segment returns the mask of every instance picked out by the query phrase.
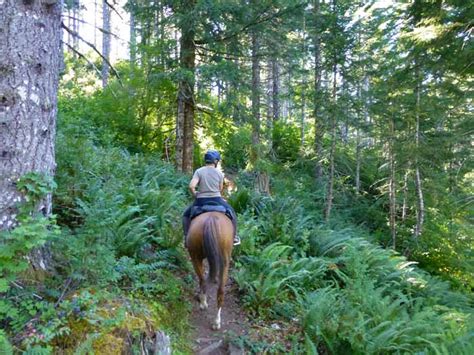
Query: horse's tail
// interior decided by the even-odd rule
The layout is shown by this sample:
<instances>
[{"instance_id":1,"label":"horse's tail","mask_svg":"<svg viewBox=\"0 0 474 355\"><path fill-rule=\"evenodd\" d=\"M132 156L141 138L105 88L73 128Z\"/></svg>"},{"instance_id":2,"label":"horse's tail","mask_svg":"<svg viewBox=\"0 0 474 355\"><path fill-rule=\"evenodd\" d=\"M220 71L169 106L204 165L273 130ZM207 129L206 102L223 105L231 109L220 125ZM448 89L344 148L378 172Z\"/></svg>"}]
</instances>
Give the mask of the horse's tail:
<instances>
[{"instance_id":1,"label":"horse's tail","mask_svg":"<svg viewBox=\"0 0 474 355\"><path fill-rule=\"evenodd\" d=\"M221 273L223 262L220 249L217 238L219 231L218 218L214 216L209 216L211 217L207 218L204 224L204 234L203 232L204 240L204 251L206 256L208 260L210 270L209 273L209 278L214 281L216 276L217 272Z\"/></svg>"}]
</instances>

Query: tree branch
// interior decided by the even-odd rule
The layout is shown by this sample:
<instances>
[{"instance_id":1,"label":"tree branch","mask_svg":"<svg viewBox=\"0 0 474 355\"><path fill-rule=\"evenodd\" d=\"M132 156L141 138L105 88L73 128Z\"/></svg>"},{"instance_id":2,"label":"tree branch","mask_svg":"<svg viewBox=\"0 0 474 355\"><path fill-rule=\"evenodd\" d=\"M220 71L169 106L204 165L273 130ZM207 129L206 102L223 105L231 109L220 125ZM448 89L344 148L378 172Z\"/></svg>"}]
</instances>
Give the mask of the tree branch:
<instances>
[{"instance_id":1,"label":"tree branch","mask_svg":"<svg viewBox=\"0 0 474 355\"><path fill-rule=\"evenodd\" d=\"M257 25L271 20L280 17L285 14L289 12L297 9L305 5L301 3L293 7L289 7L285 9L269 15L265 17L262 17L264 13L268 10L268 8L263 11L256 16L255 20L244 25L242 28L235 32L230 34L208 40L196 40L195 43L197 45L207 44L219 42L223 42L228 40L239 35L240 34L245 32L251 28Z\"/></svg>"},{"instance_id":2,"label":"tree branch","mask_svg":"<svg viewBox=\"0 0 474 355\"><path fill-rule=\"evenodd\" d=\"M124 39L120 37L116 34L110 31L108 31L98 26L96 26L84 20L73 16L67 15L63 15L63 17L78 21L79 22L83 24L87 25L99 30L101 32L107 34L109 34L115 38L121 41L125 41Z\"/></svg>"},{"instance_id":3,"label":"tree branch","mask_svg":"<svg viewBox=\"0 0 474 355\"><path fill-rule=\"evenodd\" d=\"M76 37L85 43L95 51L109 66L114 75L116 76L121 86L124 87L124 86L118 73L115 68L114 68L110 62L94 45L83 38L77 33L74 31L70 29L63 23L61 23L62 28L64 28L67 32Z\"/></svg>"},{"instance_id":4,"label":"tree branch","mask_svg":"<svg viewBox=\"0 0 474 355\"><path fill-rule=\"evenodd\" d=\"M115 7L110 4L107 0L104 0L107 5L118 15L121 20L123 20L123 18L120 14L115 8ZM116 1L114 0L114 6L116 3Z\"/></svg>"},{"instance_id":5,"label":"tree branch","mask_svg":"<svg viewBox=\"0 0 474 355\"><path fill-rule=\"evenodd\" d=\"M99 76L100 77L102 77L102 75L100 71L94 63L90 61L87 57L80 52L76 50L73 46L69 45L67 42L63 41L60 41L64 44L75 53L80 57L84 59L90 66L92 66Z\"/></svg>"}]
</instances>

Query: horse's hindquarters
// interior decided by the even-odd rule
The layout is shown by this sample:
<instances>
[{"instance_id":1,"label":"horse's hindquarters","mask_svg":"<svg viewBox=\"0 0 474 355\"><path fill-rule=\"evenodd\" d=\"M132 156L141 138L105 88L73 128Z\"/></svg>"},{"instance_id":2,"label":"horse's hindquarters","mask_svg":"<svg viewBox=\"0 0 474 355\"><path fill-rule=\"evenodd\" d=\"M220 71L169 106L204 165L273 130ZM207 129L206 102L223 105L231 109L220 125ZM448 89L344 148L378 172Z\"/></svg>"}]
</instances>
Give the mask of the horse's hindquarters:
<instances>
[{"instance_id":1,"label":"horse's hindquarters","mask_svg":"<svg viewBox=\"0 0 474 355\"><path fill-rule=\"evenodd\" d=\"M187 246L192 262L200 283L200 309L207 309L206 294L206 282L204 276L203 258L207 258L209 265L209 276L212 280L217 277L218 282L217 295L217 313L212 325L215 330L220 329L221 323L221 312L224 300L224 287L228 278L228 271L233 245L233 240L234 228L231 220L223 214L218 212L210 212L199 215L191 223L187 237Z\"/></svg>"}]
</instances>

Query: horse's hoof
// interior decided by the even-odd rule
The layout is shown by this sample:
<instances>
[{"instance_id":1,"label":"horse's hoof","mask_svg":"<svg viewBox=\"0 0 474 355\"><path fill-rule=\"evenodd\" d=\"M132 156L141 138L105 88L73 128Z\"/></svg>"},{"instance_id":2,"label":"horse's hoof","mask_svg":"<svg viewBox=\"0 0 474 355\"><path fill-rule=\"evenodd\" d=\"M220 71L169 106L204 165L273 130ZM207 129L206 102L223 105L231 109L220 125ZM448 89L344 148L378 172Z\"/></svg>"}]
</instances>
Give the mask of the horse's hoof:
<instances>
[{"instance_id":1,"label":"horse's hoof","mask_svg":"<svg viewBox=\"0 0 474 355\"><path fill-rule=\"evenodd\" d=\"M214 284L218 284L218 278L216 277L214 278L209 278L208 280L209 282Z\"/></svg>"}]
</instances>

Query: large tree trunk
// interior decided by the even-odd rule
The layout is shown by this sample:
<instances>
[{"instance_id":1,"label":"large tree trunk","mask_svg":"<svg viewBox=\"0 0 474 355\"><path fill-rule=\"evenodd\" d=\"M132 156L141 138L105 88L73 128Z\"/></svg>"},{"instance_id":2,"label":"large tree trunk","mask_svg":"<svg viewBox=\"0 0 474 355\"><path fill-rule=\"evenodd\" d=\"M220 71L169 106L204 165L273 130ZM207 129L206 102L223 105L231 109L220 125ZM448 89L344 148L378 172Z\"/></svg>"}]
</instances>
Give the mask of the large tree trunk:
<instances>
[{"instance_id":1,"label":"large tree trunk","mask_svg":"<svg viewBox=\"0 0 474 355\"><path fill-rule=\"evenodd\" d=\"M195 34L195 25L193 20L194 16L193 13L195 5L195 0L183 1L180 7L180 11L185 15L180 22L181 37L180 40L180 65L183 72L182 78L179 82L178 95L178 108L176 126L176 150L175 161L177 169L182 172L191 173L193 169L193 155L194 115L194 92L195 70L195 55L196 49L194 40Z\"/></svg>"},{"instance_id":2,"label":"large tree trunk","mask_svg":"<svg viewBox=\"0 0 474 355\"><path fill-rule=\"evenodd\" d=\"M57 94L60 64L62 59L60 50L61 30L61 11L60 2L49 1L28 1L5 0L0 9L0 183L0 230L13 228L16 223L17 203L23 200L23 195L16 190L15 183L19 177L29 172L38 172L53 176L55 169L54 140L56 128L57 102ZM46 215L50 214L52 206L50 194L37 207L39 211ZM34 267L44 269L47 265L39 253L35 253L35 257L31 260Z\"/></svg>"},{"instance_id":3,"label":"large tree trunk","mask_svg":"<svg viewBox=\"0 0 474 355\"><path fill-rule=\"evenodd\" d=\"M342 91L341 95L344 101L341 106L343 121L340 128L341 130L341 139L344 145L347 145L349 142L349 116L350 114L348 108L349 104L348 95L348 84L346 79L345 81L346 75L346 74L343 70L342 75Z\"/></svg>"},{"instance_id":4,"label":"large tree trunk","mask_svg":"<svg viewBox=\"0 0 474 355\"><path fill-rule=\"evenodd\" d=\"M261 97L260 92L261 88L260 75L260 66L259 55L260 47L259 34L257 30L253 30L251 34L252 52L252 87L251 91L252 107L252 144L250 158L251 164L255 167L261 157L260 137L261 123L260 106ZM255 190L261 193L269 194L269 177L267 173L258 168L255 169L256 177L254 186Z\"/></svg>"},{"instance_id":5,"label":"large tree trunk","mask_svg":"<svg viewBox=\"0 0 474 355\"><path fill-rule=\"evenodd\" d=\"M103 22L103 27L104 33L103 31L102 46L102 56L108 60L102 59L102 87L104 88L108 85L109 72L110 68L109 67L108 62L110 62L111 34L110 35L111 29L110 19L111 11L109 6L105 0L103 0L102 8Z\"/></svg>"},{"instance_id":6,"label":"large tree trunk","mask_svg":"<svg viewBox=\"0 0 474 355\"><path fill-rule=\"evenodd\" d=\"M132 72L135 67L136 57L136 49L137 45L136 36L136 22L135 18L134 9L130 10L130 26L129 24L130 40L129 50L131 69L132 67Z\"/></svg>"},{"instance_id":7,"label":"large tree trunk","mask_svg":"<svg viewBox=\"0 0 474 355\"><path fill-rule=\"evenodd\" d=\"M389 222L391 234L392 241L392 245L394 250L396 249L396 207L395 172L395 168L394 145L394 137L395 133L393 116L392 118L391 116L389 124L390 128L389 149L389 212Z\"/></svg>"},{"instance_id":8,"label":"large tree trunk","mask_svg":"<svg viewBox=\"0 0 474 355\"><path fill-rule=\"evenodd\" d=\"M415 237L419 237L421 234L423 229L425 209L424 204L424 199L422 187L421 174L420 172L418 154L419 156L420 134L421 136L420 129L421 89L422 78L420 76L419 62L415 59L415 75L416 79L415 90L415 142L416 148L415 169L415 185L417 200L416 216L417 216L415 229L414 234Z\"/></svg>"},{"instance_id":9,"label":"large tree trunk","mask_svg":"<svg viewBox=\"0 0 474 355\"><path fill-rule=\"evenodd\" d=\"M333 191L335 170L334 161L335 150L336 140L336 127L337 93L337 65L336 60L334 60L333 67L333 76L332 99L332 105L330 133L331 135L331 145L329 153L329 172L327 189L326 200L326 204L324 213L326 222L330 219L333 201Z\"/></svg>"},{"instance_id":10,"label":"large tree trunk","mask_svg":"<svg viewBox=\"0 0 474 355\"><path fill-rule=\"evenodd\" d=\"M321 64L320 41L320 0L314 0L314 6L313 11L315 24L314 35L314 98L313 102L314 106L313 112L315 125L315 143L316 163L315 170L316 180L318 184L322 184L322 179L323 173L322 169L323 151L323 146L322 142L324 133L324 127L320 113L321 95Z\"/></svg>"},{"instance_id":11,"label":"large tree trunk","mask_svg":"<svg viewBox=\"0 0 474 355\"><path fill-rule=\"evenodd\" d=\"M334 41L334 47L332 71L332 92L331 96L332 100L331 106L332 104L330 123L330 133L331 143L329 155L329 173L327 186L326 203L324 214L326 221L329 221L331 213L333 201L334 178L335 172L334 159L336 143L336 138L337 110L338 112L337 103L337 69L338 65L337 60L337 54L336 41ZM332 0L332 4L335 17L336 16L332 35L335 37L337 28L337 15L336 0Z\"/></svg>"},{"instance_id":12,"label":"large tree trunk","mask_svg":"<svg viewBox=\"0 0 474 355\"><path fill-rule=\"evenodd\" d=\"M72 22L73 27L72 28L74 33L79 33L79 25L80 1L78 0L74 0L73 3L73 24ZM77 36L73 36L73 47L75 51L74 52L73 54L76 58L79 45L79 39Z\"/></svg>"},{"instance_id":13,"label":"large tree trunk","mask_svg":"<svg viewBox=\"0 0 474 355\"><path fill-rule=\"evenodd\" d=\"M362 155L361 138L361 128L363 120L362 115L362 110L366 111L365 110L366 106L365 98L365 94L362 98L362 83L358 79L357 86L357 99L359 103L363 108L358 108L357 111L356 137L356 162L355 183L356 193L359 194L360 192L360 175ZM361 26L359 26L358 33L358 45L359 53L358 58L359 62L362 62L361 47ZM363 65L362 70L365 74L365 68ZM360 18L357 19L360 20Z\"/></svg>"},{"instance_id":14,"label":"large tree trunk","mask_svg":"<svg viewBox=\"0 0 474 355\"><path fill-rule=\"evenodd\" d=\"M273 70L272 59L268 59L267 64L268 68L266 78L266 87L265 96L267 112L266 115L266 127L267 135L270 147L269 147L271 151L273 145L272 139L273 123L273 79L272 81L273 75Z\"/></svg>"},{"instance_id":15,"label":"large tree trunk","mask_svg":"<svg viewBox=\"0 0 474 355\"><path fill-rule=\"evenodd\" d=\"M282 86L280 90L283 97L283 103L281 111L281 115L285 124L292 115L293 106L292 93L292 85L291 87L292 79L292 63L290 62L287 69L287 73L286 80L282 80L280 85Z\"/></svg>"},{"instance_id":16,"label":"large tree trunk","mask_svg":"<svg viewBox=\"0 0 474 355\"><path fill-rule=\"evenodd\" d=\"M280 87L279 64L277 58L272 58L271 62L272 68L272 105L273 121L278 121L280 118Z\"/></svg>"},{"instance_id":17,"label":"large tree trunk","mask_svg":"<svg viewBox=\"0 0 474 355\"><path fill-rule=\"evenodd\" d=\"M301 111L301 123L300 121L301 128L300 135L301 141L300 145L301 149L301 152L303 152L305 143L305 131L306 111L306 96L305 91L306 83L306 79L304 79L303 82L302 86L301 99L302 101L301 106L302 104Z\"/></svg>"},{"instance_id":18,"label":"large tree trunk","mask_svg":"<svg viewBox=\"0 0 474 355\"><path fill-rule=\"evenodd\" d=\"M306 88L307 80L306 75L303 74L303 80L301 88L301 134L300 132L301 138L301 152L303 152L305 143L305 132L306 110ZM306 23L304 14L303 10L303 20L302 43L302 54L303 52L302 61L302 69L305 70L306 68Z\"/></svg>"},{"instance_id":19,"label":"large tree trunk","mask_svg":"<svg viewBox=\"0 0 474 355\"><path fill-rule=\"evenodd\" d=\"M260 144L260 64L258 55L259 49L259 40L257 32L254 30L251 35L252 49L252 88L251 92L252 110L252 144L255 149L259 149L258 145ZM258 159L255 155L254 160Z\"/></svg>"}]
</instances>

